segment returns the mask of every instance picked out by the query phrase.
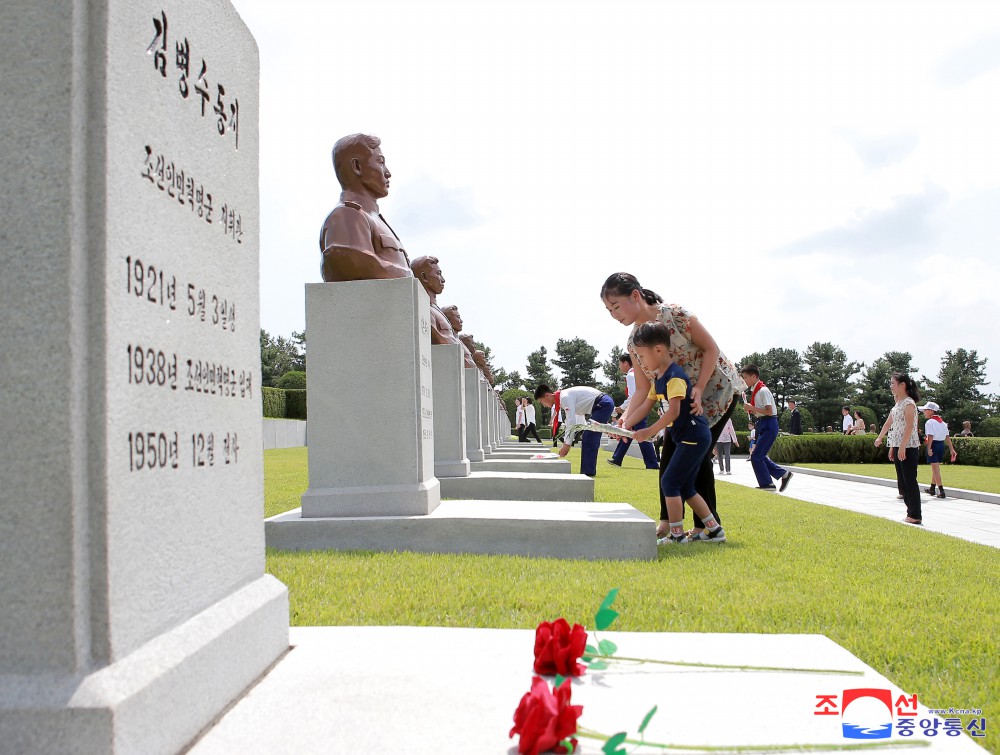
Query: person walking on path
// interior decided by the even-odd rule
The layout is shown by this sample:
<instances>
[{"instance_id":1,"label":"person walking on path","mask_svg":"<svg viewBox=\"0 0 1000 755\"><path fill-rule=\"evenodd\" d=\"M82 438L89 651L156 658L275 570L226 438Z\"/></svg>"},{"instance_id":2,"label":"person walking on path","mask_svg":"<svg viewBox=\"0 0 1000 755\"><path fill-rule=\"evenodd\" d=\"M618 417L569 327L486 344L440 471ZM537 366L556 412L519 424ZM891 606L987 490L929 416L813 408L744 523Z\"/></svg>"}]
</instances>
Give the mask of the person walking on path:
<instances>
[{"instance_id":1,"label":"person walking on path","mask_svg":"<svg viewBox=\"0 0 1000 755\"><path fill-rule=\"evenodd\" d=\"M745 384L733 364L721 351L714 338L694 314L678 304L666 304L658 294L642 287L632 274L621 272L608 276L599 294L610 315L621 324L632 327L632 333L645 322L662 322L671 334L669 352L672 360L683 369L692 382L691 411L695 416L704 414L714 444L735 407L734 396L745 389ZM630 334L628 350L639 368L635 373L637 400L630 403L628 412L619 425L629 430L648 416L652 403L647 397L652 384L651 371L636 357ZM694 483L696 491L704 499L715 519L720 521L717 509L714 469L710 446L705 455ZM664 436L659 469L662 476L677 446L667 432ZM669 532L669 514L663 494L660 490L660 522L657 530L659 538ZM694 512L694 535L704 530L703 520Z\"/></svg>"},{"instance_id":2,"label":"person walking on path","mask_svg":"<svg viewBox=\"0 0 1000 755\"><path fill-rule=\"evenodd\" d=\"M626 399L620 407L624 414L635 391L635 378L631 355L623 352L619 360L619 370L625 374L626 386ZM645 464L646 469L658 469L659 461L653 444L650 440L639 443L639 447ZM633 438L623 437L619 441L611 458L606 462L620 467ZM633 429L637 430L647 427L647 421L644 417Z\"/></svg>"},{"instance_id":3,"label":"person walking on path","mask_svg":"<svg viewBox=\"0 0 1000 755\"><path fill-rule=\"evenodd\" d=\"M517 399L515 417L515 422L518 440L521 443L527 442L524 433L526 424L525 421L525 413L523 403Z\"/></svg>"},{"instance_id":4,"label":"person walking on path","mask_svg":"<svg viewBox=\"0 0 1000 755\"><path fill-rule=\"evenodd\" d=\"M784 492L792 477L792 473L775 464L767 455L778 435L777 407L772 393L760 378L759 368L754 364L748 364L741 369L741 373L750 388L751 394L745 405L747 412L755 418L756 442L749 458L761 490ZM772 478L780 481L780 489L773 484Z\"/></svg>"},{"instance_id":5,"label":"person walking on path","mask_svg":"<svg viewBox=\"0 0 1000 755\"><path fill-rule=\"evenodd\" d=\"M731 419L728 418L716 444L716 448L718 452L718 459L721 475L731 475L731 449L733 445L739 447L738 439Z\"/></svg>"},{"instance_id":6,"label":"person walking on path","mask_svg":"<svg viewBox=\"0 0 1000 755\"><path fill-rule=\"evenodd\" d=\"M842 430L843 434L853 434L854 422L851 416L851 410L849 406L844 406L842 409Z\"/></svg>"},{"instance_id":7,"label":"person walking on path","mask_svg":"<svg viewBox=\"0 0 1000 755\"><path fill-rule=\"evenodd\" d=\"M558 453L559 457L565 457L570 451L572 439L570 431L576 424L586 424L585 415L590 414L592 420L601 423L608 423L615 405L611 398L597 389L589 386L576 386L554 391L546 384L540 384L535 390L535 397L542 405L553 409L557 413L561 411L565 412L566 434ZM581 446L581 474L596 478L598 452L600 447L601 433L584 431Z\"/></svg>"},{"instance_id":8,"label":"person walking on path","mask_svg":"<svg viewBox=\"0 0 1000 755\"><path fill-rule=\"evenodd\" d=\"M538 434L536 423L536 410L531 400L527 397L522 398L525 423L525 428L522 435L526 443L529 435L533 436L537 443L542 443L541 439Z\"/></svg>"},{"instance_id":9,"label":"person walking on path","mask_svg":"<svg viewBox=\"0 0 1000 755\"><path fill-rule=\"evenodd\" d=\"M950 460L953 464L957 458L957 452L952 442L947 424L937 413L940 409L939 405L933 401L929 401L918 409L924 413L926 420L924 427L927 460L931 467L931 485L924 491L932 496L936 496L941 499L947 498L943 487L940 467L944 456L944 447L946 442L950 450Z\"/></svg>"},{"instance_id":10,"label":"person walking on path","mask_svg":"<svg viewBox=\"0 0 1000 755\"><path fill-rule=\"evenodd\" d=\"M901 492L907 509L907 515L903 522L918 525L922 524L921 500L917 477L917 469L919 454L919 442L916 417L916 402L920 397L914 381L908 374L895 373L890 380L890 389L896 402L887 420L888 434L885 425L873 444L878 448L886 435L889 448L888 457L895 465L898 488Z\"/></svg>"}]
</instances>

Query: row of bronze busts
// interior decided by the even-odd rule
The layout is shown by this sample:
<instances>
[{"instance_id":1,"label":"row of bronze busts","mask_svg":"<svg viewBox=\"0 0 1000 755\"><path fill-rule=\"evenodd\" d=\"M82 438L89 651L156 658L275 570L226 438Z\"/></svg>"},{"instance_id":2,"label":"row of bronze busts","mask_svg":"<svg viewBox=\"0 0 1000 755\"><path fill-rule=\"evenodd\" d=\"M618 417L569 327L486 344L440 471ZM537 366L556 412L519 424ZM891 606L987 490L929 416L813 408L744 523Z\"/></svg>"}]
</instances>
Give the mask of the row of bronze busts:
<instances>
[{"instance_id":1,"label":"row of bronze busts","mask_svg":"<svg viewBox=\"0 0 1000 755\"><path fill-rule=\"evenodd\" d=\"M379 212L377 201L387 195L391 174L386 166L378 137L362 134L354 134L338 140L333 149L334 170L342 188L340 201L327 218L322 228L319 241L322 254L322 274L325 282L402 278L414 276L421 282L431 301L431 344L462 344L466 367L478 366L492 386L494 381L483 352L475 347L472 335L462 333L463 321L455 305L439 308L436 297L444 291L444 281L437 257L421 256L411 263L399 238Z\"/></svg>"}]
</instances>

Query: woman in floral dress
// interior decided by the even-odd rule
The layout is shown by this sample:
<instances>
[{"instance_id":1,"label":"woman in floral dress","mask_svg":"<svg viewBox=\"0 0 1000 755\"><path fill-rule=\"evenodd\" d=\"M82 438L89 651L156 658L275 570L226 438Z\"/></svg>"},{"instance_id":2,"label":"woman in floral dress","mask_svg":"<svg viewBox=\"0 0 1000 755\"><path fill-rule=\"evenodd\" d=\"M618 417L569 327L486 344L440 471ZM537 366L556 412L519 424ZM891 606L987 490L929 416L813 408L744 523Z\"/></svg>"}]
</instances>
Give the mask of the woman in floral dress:
<instances>
[{"instance_id":1,"label":"woman in floral dress","mask_svg":"<svg viewBox=\"0 0 1000 755\"><path fill-rule=\"evenodd\" d=\"M917 430L916 403L920 398L914 380L907 374L895 373L890 380L890 389L896 402L886 423L888 430L885 425L873 444L877 447L881 446L884 436L888 436L889 460L894 462L897 476L897 484L907 507L907 516L903 521L907 523L918 525L922 524L921 500L917 477L917 470L920 443Z\"/></svg>"},{"instance_id":2,"label":"woman in floral dress","mask_svg":"<svg viewBox=\"0 0 1000 755\"><path fill-rule=\"evenodd\" d=\"M678 304L665 304L658 294L641 286L635 277L627 273L615 273L606 280L601 290L601 298L612 317L622 324L632 326L632 333L642 323L658 321L666 325L671 334L670 355L673 361L683 368L692 382L691 403L692 413L705 415L710 428L714 445L735 408L734 396L746 389L746 385L731 361L722 354L714 339L694 314ZM710 449L701 464L694 488L707 502L712 513L718 518L713 460ZM627 346L637 369L635 373L637 399L648 394L652 383L651 374L633 350L631 332ZM628 430L646 417L651 407L651 401L641 402L637 400L631 403L620 424ZM659 469L661 477L674 451L673 441L666 434ZM661 508L658 535L668 530L669 522L662 491L660 497ZM702 521L695 515L694 522L695 532L703 529Z\"/></svg>"}]
</instances>

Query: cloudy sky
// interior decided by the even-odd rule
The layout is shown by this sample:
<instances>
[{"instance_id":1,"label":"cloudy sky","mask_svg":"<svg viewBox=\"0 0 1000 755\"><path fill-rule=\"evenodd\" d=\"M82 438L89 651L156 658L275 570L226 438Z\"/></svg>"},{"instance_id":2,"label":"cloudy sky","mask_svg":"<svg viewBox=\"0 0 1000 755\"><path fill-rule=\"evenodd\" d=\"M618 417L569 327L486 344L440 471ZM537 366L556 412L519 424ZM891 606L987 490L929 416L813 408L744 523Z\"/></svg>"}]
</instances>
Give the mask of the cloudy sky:
<instances>
[{"instance_id":1,"label":"cloudy sky","mask_svg":"<svg viewBox=\"0 0 1000 755\"><path fill-rule=\"evenodd\" d=\"M340 192L329 160L335 139L357 131L380 135L393 185L381 208L411 254L439 256L447 284L440 303L459 305L469 331L494 350L496 364L523 372L527 354L543 344L552 352L559 338L585 337L605 356L628 332L608 316L597 294L609 273L629 270L646 286L694 311L732 358L778 346L802 350L813 341L833 341L854 360L870 362L888 350L910 351L921 372L935 378L944 350L964 347L989 357L990 392L1000 390L1000 337L995 290L1000 279L1000 2L900 2L658 2L408 3L232 0L259 44L261 63L261 327L286 336L304 326L304 284L320 279L319 228Z\"/></svg>"}]
</instances>

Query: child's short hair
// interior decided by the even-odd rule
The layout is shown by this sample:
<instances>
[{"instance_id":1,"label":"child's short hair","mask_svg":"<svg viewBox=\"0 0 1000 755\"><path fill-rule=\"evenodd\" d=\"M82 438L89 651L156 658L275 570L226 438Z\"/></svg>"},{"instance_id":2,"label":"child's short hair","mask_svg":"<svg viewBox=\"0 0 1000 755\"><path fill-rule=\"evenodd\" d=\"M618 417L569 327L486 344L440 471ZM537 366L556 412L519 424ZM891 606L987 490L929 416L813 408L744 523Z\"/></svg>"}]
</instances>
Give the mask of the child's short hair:
<instances>
[{"instance_id":1,"label":"child's short hair","mask_svg":"<svg viewBox=\"0 0 1000 755\"><path fill-rule=\"evenodd\" d=\"M536 389L534 395L535 399L540 399L545 395L553 392L549 386L545 384L539 384Z\"/></svg>"},{"instance_id":2,"label":"child's short hair","mask_svg":"<svg viewBox=\"0 0 1000 755\"><path fill-rule=\"evenodd\" d=\"M623 352L619 357L619 362L623 362L627 363L630 367L633 366L633 362L631 356L628 352Z\"/></svg>"},{"instance_id":3,"label":"child's short hair","mask_svg":"<svg viewBox=\"0 0 1000 755\"><path fill-rule=\"evenodd\" d=\"M670 334L668 329L663 323L657 322L648 322L639 326L635 331L632 337L632 342L634 346L644 347L651 347L657 345L662 345L669 348L670 342Z\"/></svg>"},{"instance_id":4,"label":"child's short hair","mask_svg":"<svg viewBox=\"0 0 1000 755\"><path fill-rule=\"evenodd\" d=\"M759 369L757 365L752 363L746 365L741 368L741 374L748 374L759 378L760 374Z\"/></svg>"}]
</instances>

